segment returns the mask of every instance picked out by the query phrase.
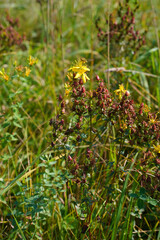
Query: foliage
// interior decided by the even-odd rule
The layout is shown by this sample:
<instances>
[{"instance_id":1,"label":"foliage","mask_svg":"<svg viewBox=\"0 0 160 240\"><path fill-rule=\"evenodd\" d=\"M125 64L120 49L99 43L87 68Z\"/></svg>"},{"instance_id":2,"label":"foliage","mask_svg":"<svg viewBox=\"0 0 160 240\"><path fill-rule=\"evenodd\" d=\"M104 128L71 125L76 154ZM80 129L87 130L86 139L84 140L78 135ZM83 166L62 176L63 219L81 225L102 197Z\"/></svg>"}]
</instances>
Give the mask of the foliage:
<instances>
[{"instance_id":1,"label":"foliage","mask_svg":"<svg viewBox=\"0 0 160 240\"><path fill-rule=\"evenodd\" d=\"M76 239L90 240L97 239L117 240L140 239L156 240L160 238L159 224L160 204L159 200L160 158L160 127L159 42L158 30L159 22L159 2L147 1L142 3L137 1L93 1L61 0L49 1L45 0L25 1L20 0L8 1L2 0L0 4L1 39L0 44L0 85L1 89L0 102L0 153L0 239L43 239L47 240ZM99 36L97 40L97 29Z\"/></svg>"}]
</instances>

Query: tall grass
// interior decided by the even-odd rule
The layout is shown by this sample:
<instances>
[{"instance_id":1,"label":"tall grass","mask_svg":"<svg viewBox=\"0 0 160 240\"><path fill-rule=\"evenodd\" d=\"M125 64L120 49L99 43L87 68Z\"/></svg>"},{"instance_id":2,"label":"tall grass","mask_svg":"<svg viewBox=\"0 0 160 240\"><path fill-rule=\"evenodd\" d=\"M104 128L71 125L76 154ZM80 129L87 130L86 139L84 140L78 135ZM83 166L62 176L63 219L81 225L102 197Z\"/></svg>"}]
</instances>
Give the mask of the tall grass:
<instances>
[{"instance_id":1,"label":"tall grass","mask_svg":"<svg viewBox=\"0 0 160 240\"><path fill-rule=\"evenodd\" d=\"M115 59L111 54L110 49L111 39L108 38L107 48L98 42L95 24L95 19L100 16L110 13L117 7L117 1L102 1L88 0L84 2L76 0L34 1L7 0L0 3L1 20L4 20L4 10L7 9L13 17L19 16L20 20L20 33L26 33L27 39L24 43L24 50L16 48L10 49L0 54L0 70L4 67L9 77L8 81L0 80L1 93L0 98L0 119L1 123L0 132L1 145L0 180L0 239L90 239L118 239L122 240L135 239L160 239L159 220L159 190L148 190L142 185L141 178L144 173L144 168L138 170L140 158L137 152L144 150L137 145L129 148L130 152L126 157L122 158L126 147L124 142L120 147L118 142L114 141L116 134L114 127L108 122L107 133L103 128L103 122L97 118L99 125L95 125L99 130L98 140L89 142L85 137L86 132L83 133L84 143L77 147L75 142L72 146L66 144L64 149L58 148L54 151L51 147L52 130L49 124L49 120L57 115L59 107L58 95L64 95L67 69L74 60L83 57L87 59L90 70L90 81L87 86L90 90L95 88L95 77L98 73L112 94L118 87L119 83L123 83L130 92L138 107L142 101L158 113L160 107L159 46L159 13L160 5L158 1L149 0L139 4L140 8L136 16L137 26L142 22L141 28L145 28L149 25L146 45L135 59L122 61L120 55ZM87 185L73 182L74 176L70 171L66 162L69 154L77 153L77 157L81 158L90 145L94 145L95 151L96 164L93 172L87 174L88 180ZM25 65L30 55L38 58L38 62L33 68L29 77L18 77L14 72L15 66ZM151 184L153 188L159 176L155 172L155 160L152 164L148 174L154 179ZM71 115L68 120L72 125L76 120ZM116 67L124 67L124 71L117 71ZM106 137L105 142L99 143L104 136L103 131ZM134 161L130 158L135 150Z\"/></svg>"}]
</instances>

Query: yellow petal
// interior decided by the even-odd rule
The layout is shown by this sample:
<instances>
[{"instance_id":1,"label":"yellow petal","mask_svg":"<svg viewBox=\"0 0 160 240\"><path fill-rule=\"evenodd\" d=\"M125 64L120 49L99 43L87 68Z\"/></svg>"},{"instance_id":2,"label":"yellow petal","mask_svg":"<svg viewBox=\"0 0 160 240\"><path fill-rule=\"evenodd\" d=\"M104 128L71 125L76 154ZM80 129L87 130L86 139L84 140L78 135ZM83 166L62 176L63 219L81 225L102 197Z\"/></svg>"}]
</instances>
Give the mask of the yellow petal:
<instances>
[{"instance_id":1,"label":"yellow petal","mask_svg":"<svg viewBox=\"0 0 160 240\"><path fill-rule=\"evenodd\" d=\"M5 74L4 78L7 82L9 80L9 76L6 74Z\"/></svg>"},{"instance_id":2,"label":"yellow petal","mask_svg":"<svg viewBox=\"0 0 160 240\"><path fill-rule=\"evenodd\" d=\"M84 73L85 74L85 78L88 80L90 80L90 78Z\"/></svg>"},{"instance_id":3,"label":"yellow petal","mask_svg":"<svg viewBox=\"0 0 160 240\"><path fill-rule=\"evenodd\" d=\"M90 71L90 69L84 66L81 68L85 71L83 72Z\"/></svg>"},{"instance_id":4,"label":"yellow petal","mask_svg":"<svg viewBox=\"0 0 160 240\"><path fill-rule=\"evenodd\" d=\"M116 95L118 95L120 91L119 89L118 89L114 91Z\"/></svg>"},{"instance_id":5,"label":"yellow petal","mask_svg":"<svg viewBox=\"0 0 160 240\"><path fill-rule=\"evenodd\" d=\"M27 67L24 68L26 69L25 76L27 76L27 78L30 74L31 70Z\"/></svg>"},{"instance_id":6,"label":"yellow petal","mask_svg":"<svg viewBox=\"0 0 160 240\"><path fill-rule=\"evenodd\" d=\"M80 69L80 67L74 67L76 66L69 68L68 71L78 72Z\"/></svg>"},{"instance_id":7,"label":"yellow petal","mask_svg":"<svg viewBox=\"0 0 160 240\"><path fill-rule=\"evenodd\" d=\"M76 78L77 78L81 77L82 73L78 72L77 73L75 77Z\"/></svg>"},{"instance_id":8,"label":"yellow petal","mask_svg":"<svg viewBox=\"0 0 160 240\"><path fill-rule=\"evenodd\" d=\"M82 77L83 83L86 83L86 79L85 75L87 74L83 74Z\"/></svg>"}]
</instances>

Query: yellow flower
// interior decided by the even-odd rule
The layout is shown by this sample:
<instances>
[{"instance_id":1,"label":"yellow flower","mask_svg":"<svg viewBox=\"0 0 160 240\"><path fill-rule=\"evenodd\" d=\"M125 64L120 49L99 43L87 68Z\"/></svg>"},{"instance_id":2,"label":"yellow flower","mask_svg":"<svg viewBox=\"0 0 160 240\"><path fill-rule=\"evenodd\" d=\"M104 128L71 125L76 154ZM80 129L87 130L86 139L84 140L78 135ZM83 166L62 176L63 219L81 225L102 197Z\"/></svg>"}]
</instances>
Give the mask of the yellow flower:
<instances>
[{"instance_id":1,"label":"yellow flower","mask_svg":"<svg viewBox=\"0 0 160 240\"><path fill-rule=\"evenodd\" d=\"M6 73L4 69L4 67L1 72L0 70L0 75L4 80L8 81L9 79L9 77Z\"/></svg>"},{"instance_id":2,"label":"yellow flower","mask_svg":"<svg viewBox=\"0 0 160 240\"><path fill-rule=\"evenodd\" d=\"M121 99L123 95L124 94L125 94L127 90L125 90L123 84L121 84L120 86L119 84L119 89L115 90L116 95L119 95L119 99Z\"/></svg>"},{"instance_id":3,"label":"yellow flower","mask_svg":"<svg viewBox=\"0 0 160 240\"><path fill-rule=\"evenodd\" d=\"M149 115L150 120L149 123L152 124L158 123L157 122L157 115L155 116L151 116Z\"/></svg>"},{"instance_id":4,"label":"yellow flower","mask_svg":"<svg viewBox=\"0 0 160 240\"><path fill-rule=\"evenodd\" d=\"M64 88L65 86L65 92L66 96L68 96L72 89L70 85L66 83L65 84Z\"/></svg>"},{"instance_id":5,"label":"yellow flower","mask_svg":"<svg viewBox=\"0 0 160 240\"><path fill-rule=\"evenodd\" d=\"M29 65L31 66L37 63L38 59L36 58L31 57L33 56L29 56Z\"/></svg>"},{"instance_id":6,"label":"yellow flower","mask_svg":"<svg viewBox=\"0 0 160 240\"><path fill-rule=\"evenodd\" d=\"M156 145L158 146L154 146L154 150L158 153L160 153L160 145Z\"/></svg>"},{"instance_id":7,"label":"yellow flower","mask_svg":"<svg viewBox=\"0 0 160 240\"><path fill-rule=\"evenodd\" d=\"M152 120L151 118L149 122L152 124L156 123L156 119L152 118Z\"/></svg>"},{"instance_id":8,"label":"yellow flower","mask_svg":"<svg viewBox=\"0 0 160 240\"><path fill-rule=\"evenodd\" d=\"M120 123L120 127L124 130L127 129L127 123L126 125L125 121L121 121Z\"/></svg>"},{"instance_id":9,"label":"yellow flower","mask_svg":"<svg viewBox=\"0 0 160 240\"><path fill-rule=\"evenodd\" d=\"M76 73L75 78L79 78L81 77L83 81L83 83L86 83L87 80L89 80L89 78L86 74L85 72L90 71L89 67L88 69L86 65L85 66L85 61L81 59L82 60L78 60L75 64L74 66L69 69L68 70L68 71L72 71L72 72Z\"/></svg>"},{"instance_id":10,"label":"yellow flower","mask_svg":"<svg viewBox=\"0 0 160 240\"><path fill-rule=\"evenodd\" d=\"M73 79L73 73L71 72L70 71L67 75L69 81L71 82Z\"/></svg>"},{"instance_id":11,"label":"yellow flower","mask_svg":"<svg viewBox=\"0 0 160 240\"><path fill-rule=\"evenodd\" d=\"M25 76L27 76L27 78L30 74L31 70L27 67L25 67L26 72L25 70Z\"/></svg>"}]
</instances>

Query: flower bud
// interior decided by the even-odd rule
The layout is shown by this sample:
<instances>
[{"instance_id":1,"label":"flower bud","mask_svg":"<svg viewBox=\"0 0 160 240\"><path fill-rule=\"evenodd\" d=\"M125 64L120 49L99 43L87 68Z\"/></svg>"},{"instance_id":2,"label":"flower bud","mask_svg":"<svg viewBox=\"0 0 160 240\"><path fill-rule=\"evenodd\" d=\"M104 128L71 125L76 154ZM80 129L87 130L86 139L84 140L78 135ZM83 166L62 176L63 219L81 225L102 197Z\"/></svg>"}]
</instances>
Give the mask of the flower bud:
<instances>
[{"instance_id":1,"label":"flower bud","mask_svg":"<svg viewBox=\"0 0 160 240\"><path fill-rule=\"evenodd\" d=\"M77 123L76 126L77 129L79 130L81 128L80 123Z\"/></svg>"},{"instance_id":2,"label":"flower bud","mask_svg":"<svg viewBox=\"0 0 160 240\"><path fill-rule=\"evenodd\" d=\"M79 134L76 139L78 142L79 142L81 138Z\"/></svg>"},{"instance_id":3,"label":"flower bud","mask_svg":"<svg viewBox=\"0 0 160 240\"><path fill-rule=\"evenodd\" d=\"M62 124L60 125L64 125L64 119L62 119L60 123Z\"/></svg>"},{"instance_id":4,"label":"flower bud","mask_svg":"<svg viewBox=\"0 0 160 240\"><path fill-rule=\"evenodd\" d=\"M100 77L97 75L96 76L96 80L99 81L100 81Z\"/></svg>"},{"instance_id":5,"label":"flower bud","mask_svg":"<svg viewBox=\"0 0 160 240\"><path fill-rule=\"evenodd\" d=\"M64 100L61 104L61 108L64 108L65 104Z\"/></svg>"},{"instance_id":6,"label":"flower bud","mask_svg":"<svg viewBox=\"0 0 160 240\"><path fill-rule=\"evenodd\" d=\"M50 127L53 123L53 119L50 119L49 123Z\"/></svg>"},{"instance_id":7,"label":"flower bud","mask_svg":"<svg viewBox=\"0 0 160 240\"><path fill-rule=\"evenodd\" d=\"M130 96L130 92L128 91L126 91L125 94L125 96L128 96L126 97Z\"/></svg>"},{"instance_id":8,"label":"flower bud","mask_svg":"<svg viewBox=\"0 0 160 240\"><path fill-rule=\"evenodd\" d=\"M62 96L60 95L59 94L58 100L61 101L63 100Z\"/></svg>"},{"instance_id":9,"label":"flower bud","mask_svg":"<svg viewBox=\"0 0 160 240\"><path fill-rule=\"evenodd\" d=\"M82 91L81 89L82 93L86 93L84 92L86 91L84 86L82 86Z\"/></svg>"},{"instance_id":10,"label":"flower bud","mask_svg":"<svg viewBox=\"0 0 160 240\"><path fill-rule=\"evenodd\" d=\"M81 85L83 85L83 80L81 78L79 81L80 86Z\"/></svg>"},{"instance_id":11,"label":"flower bud","mask_svg":"<svg viewBox=\"0 0 160 240\"><path fill-rule=\"evenodd\" d=\"M72 157L69 155L68 157L68 161L72 161Z\"/></svg>"}]
</instances>

